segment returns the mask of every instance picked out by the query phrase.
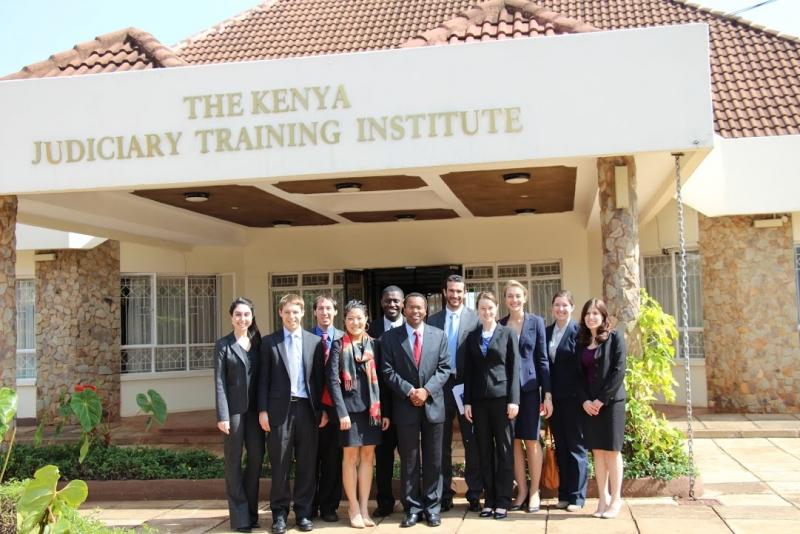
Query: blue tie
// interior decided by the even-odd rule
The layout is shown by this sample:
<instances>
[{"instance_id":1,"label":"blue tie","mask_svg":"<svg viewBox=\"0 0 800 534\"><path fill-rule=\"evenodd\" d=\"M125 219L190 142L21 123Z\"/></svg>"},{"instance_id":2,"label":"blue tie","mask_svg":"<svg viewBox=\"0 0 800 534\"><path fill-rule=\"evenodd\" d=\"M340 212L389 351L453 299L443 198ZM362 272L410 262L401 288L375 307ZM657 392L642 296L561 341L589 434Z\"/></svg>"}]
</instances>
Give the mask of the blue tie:
<instances>
[{"instance_id":1,"label":"blue tie","mask_svg":"<svg viewBox=\"0 0 800 534\"><path fill-rule=\"evenodd\" d=\"M450 320L447 333L448 343L448 349L452 373L457 373L457 361L456 357L457 347L457 328L455 328L455 321L458 315L454 313L450 315Z\"/></svg>"}]
</instances>

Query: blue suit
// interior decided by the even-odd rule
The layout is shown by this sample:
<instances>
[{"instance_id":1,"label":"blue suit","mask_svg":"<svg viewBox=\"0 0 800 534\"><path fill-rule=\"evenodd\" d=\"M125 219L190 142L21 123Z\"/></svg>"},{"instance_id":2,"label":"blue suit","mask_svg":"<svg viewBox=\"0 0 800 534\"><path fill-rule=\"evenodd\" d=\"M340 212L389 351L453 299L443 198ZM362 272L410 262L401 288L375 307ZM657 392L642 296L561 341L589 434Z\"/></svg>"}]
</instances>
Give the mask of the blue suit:
<instances>
[{"instance_id":1,"label":"blue suit","mask_svg":"<svg viewBox=\"0 0 800 534\"><path fill-rule=\"evenodd\" d=\"M578 393L581 387L577 370L576 340L578 331L578 324L574 320L570 320L555 352L554 357L550 358L550 365L554 411L551 420L552 429L556 445L556 456L560 477L558 493L559 501L565 501L571 504L583 505L586 497L588 477L588 463L587 450L584 443L582 406ZM547 347L552 339L555 323L546 328Z\"/></svg>"}]
</instances>

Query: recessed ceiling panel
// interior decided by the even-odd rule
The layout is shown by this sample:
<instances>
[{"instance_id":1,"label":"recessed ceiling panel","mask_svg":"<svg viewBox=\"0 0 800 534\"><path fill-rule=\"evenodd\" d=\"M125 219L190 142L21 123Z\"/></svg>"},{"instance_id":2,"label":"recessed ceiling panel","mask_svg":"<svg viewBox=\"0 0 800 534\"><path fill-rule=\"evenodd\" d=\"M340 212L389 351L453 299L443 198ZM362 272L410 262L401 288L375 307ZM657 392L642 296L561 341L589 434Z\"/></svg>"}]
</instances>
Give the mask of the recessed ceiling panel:
<instances>
[{"instance_id":1,"label":"recessed ceiling panel","mask_svg":"<svg viewBox=\"0 0 800 534\"><path fill-rule=\"evenodd\" d=\"M349 212L340 214L344 217L354 222L368 223L373 222L391 222L396 221L402 218L413 221L426 220L449 219L459 217L455 211L447 209L424 209L422 210L402 210L382 211L360 212Z\"/></svg>"},{"instance_id":2,"label":"recessed ceiling panel","mask_svg":"<svg viewBox=\"0 0 800 534\"><path fill-rule=\"evenodd\" d=\"M273 184L278 188L289 193L306 194L335 193L339 184L359 184L361 192L374 191L404 190L421 188L427 185L421 178L416 176L396 175L392 176L383 176L313 180L286 181Z\"/></svg>"}]
</instances>

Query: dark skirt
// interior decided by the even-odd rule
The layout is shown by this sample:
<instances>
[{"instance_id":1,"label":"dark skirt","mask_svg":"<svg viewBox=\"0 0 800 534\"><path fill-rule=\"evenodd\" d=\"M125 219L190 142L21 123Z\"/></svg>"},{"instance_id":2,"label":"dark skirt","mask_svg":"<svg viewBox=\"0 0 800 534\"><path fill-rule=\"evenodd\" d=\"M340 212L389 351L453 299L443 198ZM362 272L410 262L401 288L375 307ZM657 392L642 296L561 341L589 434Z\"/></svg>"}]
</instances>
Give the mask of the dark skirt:
<instances>
[{"instance_id":1,"label":"dark skirt","mask_svg":"<svg viewBox=\"0 0 800 534\"><path fill-rule=\"evenodd\" d=\"M368 411L352 413L348 413L351 421L351 429L339 432L339 443L344 447L357 447L367 445L378 445L381 441L381 427L371 423Z\"/></svg>"},{"instance_id":2,"label":"dark skirt","mask_svg":"<svg viewBox=\"0 0 800 534\"><path fill-rule=\"evenodd\" d=\"M625 401L614 401L603 406L597 416L590 416L583 411L584 423L584 435L586 448L614 451L622 451L625 423Z\"/></svg>"},{"instance_id":3,"label":"dark skirt","mask_svg":"<svg viewBox=\"0 0 800 534\"><path fill-rule=\"evenodd\" d=\"M514 438L524 440L538 440L540 432L540 398L539 389L526 392L524 391L520 392L520 402L519 411L514 423Z\"/></svg>"}]
</instances>

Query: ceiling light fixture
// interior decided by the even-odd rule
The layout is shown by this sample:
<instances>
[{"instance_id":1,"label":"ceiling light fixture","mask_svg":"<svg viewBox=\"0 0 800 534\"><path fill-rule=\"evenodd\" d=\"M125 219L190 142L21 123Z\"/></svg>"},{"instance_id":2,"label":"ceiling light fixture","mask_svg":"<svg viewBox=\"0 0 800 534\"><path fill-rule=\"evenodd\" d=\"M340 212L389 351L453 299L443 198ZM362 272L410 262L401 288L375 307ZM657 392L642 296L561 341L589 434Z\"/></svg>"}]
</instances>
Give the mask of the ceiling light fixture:
<instances>
[{"instance_id":1,"label":"ceiling light fixture","mask_svg":"<svg viewBox=\"0 0 800 534\"><path fill-rule=\"evenodd\" d=\"M337 183L335 187L336 187L337 192L344 193L355 193L361 191L362 184L355 182L348 182L344 183Z\"/></svg>"},{"instance_id":2,"label":"ceiling light fixture","mask_svg":"<svg viewBox=\"0 0 800 534\"><path fill-rule=\"evenodd\" d=\"M397 222L411 222L415 220L415 215L410 213L403 213L401 214L394 215Z\"/></svg>"},{"instance_id":3,"label":"ceiling light fixture","mask_svg":"<svg viewBox=\"0 0 800 534\"><path fill-rule=\"evenodd\" d=\"M536 211L536 209L532 208L521 208L515 210L516 215L533 215Z\"/></svg>"},{"instance_id":4,"label":"ceiling light fixture","mask_svg":"<svg viewBox=\"0 0 800 534\"><path fill-rule=\"evenodd\" d=\"M292 226L292 225L291 221L285 220L277 220L273 221L273 228L288 228Z\"/></svg>"},{"instance_id":5,"label":"ceiling light fixture","mask_svg":"<svg viewBox=\"0 0 800 534\"><path fill-rule=\"evenodd\" d=\"M185 192L183 195L185 201L195 203L200 203L205 202L210 198L210 194L206 192L193 191L189 192Z\"/></svg>"},{"instance_id":6,"label":"ceiling light fixture","mask_svg":"<svg viewBox=\"0 0 800 534\"><path fill-rule=\"evenodd\" d=\"M524 172L516 172L512 173L507 173L502 175L503 180L508 184L520 184L527 183L531 177L530 173Z\"/></svg>"}]
</instances>

